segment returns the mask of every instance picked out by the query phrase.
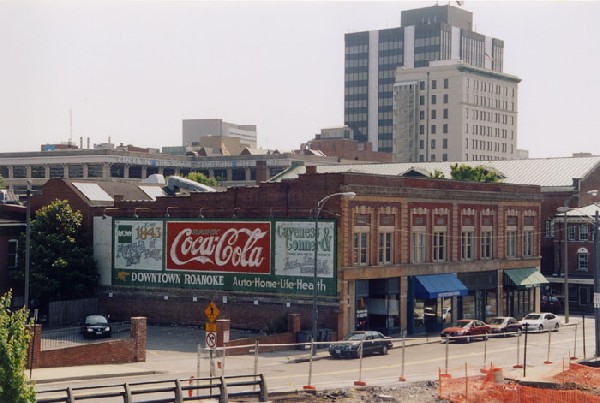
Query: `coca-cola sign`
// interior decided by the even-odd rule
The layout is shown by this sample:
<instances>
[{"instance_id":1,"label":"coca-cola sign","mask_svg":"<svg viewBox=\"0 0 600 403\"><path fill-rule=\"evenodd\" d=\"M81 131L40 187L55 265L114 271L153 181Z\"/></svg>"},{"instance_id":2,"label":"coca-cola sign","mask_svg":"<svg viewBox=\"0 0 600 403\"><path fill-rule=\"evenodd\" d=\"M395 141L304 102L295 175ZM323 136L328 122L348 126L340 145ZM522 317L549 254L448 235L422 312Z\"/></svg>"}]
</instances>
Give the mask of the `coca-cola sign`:
<instances>
[{"instance_id":1,"label":"coca-cola sign","mask_svg":"<svg viewBox=\"0 0 600 403\"><path fill-rule=\"evenodd\" d=\"M271 227L269 222L213 222L209 221L195 222L188 222L168 221L167 225L166 248L166 270L173 270L252 273L270 274L271 262Z\"/></svg>"}]
</instances>

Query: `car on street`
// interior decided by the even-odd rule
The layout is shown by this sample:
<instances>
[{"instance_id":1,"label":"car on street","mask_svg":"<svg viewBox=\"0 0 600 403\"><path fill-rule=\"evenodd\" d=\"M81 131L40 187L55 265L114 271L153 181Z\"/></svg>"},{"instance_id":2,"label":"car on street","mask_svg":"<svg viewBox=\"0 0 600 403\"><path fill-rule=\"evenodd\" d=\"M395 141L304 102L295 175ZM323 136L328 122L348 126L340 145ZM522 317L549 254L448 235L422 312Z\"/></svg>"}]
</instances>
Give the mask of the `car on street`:
<instances>
[{"instance_id":1,"label":"car on street","mask_svg":"<svg viewBox=\"0 0 600 403\"><path fill-rule=\"evenodd\" d=\"M483 321L471 319L462 319L457 321L449 327L444 328L441 334L442 341L451 340L463 341L469 344L472 339L477 338L487 339L488 336L491 331L490 326Z\"/></svg>"},{"instance_id":2,"label":"car on street","mask_svg":"<svg viewBox=\"0 0 600 403\"><path fill-rule=\"evenodd\" d=\"M560 321L558 317L552 313L546 312L539 313L531 313L525 316L520 322L522 326L523 330L530 331L536 331L540 332L545 331L558 331L560 326Z\"/></svg>"},{"instance_id":3,"label":"car on street","mask_svg":"<svg viewBox=\"0 0 600 403\"><path fill-rule=\"evenodd\" d=\"M563 310L562 305L560 298L556 296L542 296L540 304L540 309L545 312L549 312L555 314Z\"/></svg>"},{"instance_id":4,"label":"car on street","mask_svg":"<svg viewBox=\"0 0 600 403\"><path fill-rule=\"evenodd\" d=\"M505 337L510 334L513 334L520 337L522 330L522 325L513 317L503 317L493 317L487 322L490 327L492 335L501 335Z\"/></svg>"},{"instance_id":5,"label":"car on street","mask_svg":"<svg viewBox=\"0 0 600 403\"><path fill-rule=\"evenodd\" d=\"M374 353L378 353L385 356L393 346L391 338L383 335L382 333L375 331L353 331L346 336L342 342L334 343L329 346L329 353L333 358L343 357L358 358L361 354L360 349L362 345L362 355L364 356L369 355Z\"/></svg>"},{"instance_id":6,"label":"car on street","mask_svg":"<svg viewBox=\"0 0 600 403\"><path fill-rule=\"evenodd\" d=\"M111 338L112 334L112 328L108 321L107 317L97 314L92 315L87 315L81 324L81 333L84 338L103 337Z\"/></svg>"}]
</instances>

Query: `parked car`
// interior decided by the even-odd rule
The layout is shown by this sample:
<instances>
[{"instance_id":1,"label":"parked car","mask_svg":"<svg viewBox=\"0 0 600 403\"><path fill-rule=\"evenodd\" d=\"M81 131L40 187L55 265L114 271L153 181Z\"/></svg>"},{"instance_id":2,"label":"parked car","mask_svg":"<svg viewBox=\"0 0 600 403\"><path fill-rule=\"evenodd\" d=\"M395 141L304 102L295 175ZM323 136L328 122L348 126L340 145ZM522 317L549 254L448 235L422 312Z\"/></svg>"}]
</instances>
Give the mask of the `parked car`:
<instances>
[{"instance_id":1,"label":"parked car","mask_svg":"<svg viewBox=\"0 0 600 403\"><path fill-rule=\"evenodd\" d=\"M356 358L360 356L360 351L361 343L363 350L362 355L364 356L375 353L386 355L393 345L391 338L385 336L381 333L376 331L352 331L344 338L343 342L331 344L329 348L329 353L333 358L342 357L347 357Z\"/></svg>"},{"instance_id":2,"label":"parked car","mask_svg":"<svg viewBox=\"0 0 600 403\"><path fill-rule=\"evenodd\" d=\"M562 305L560 298L556 296L542 296L540 306L541 311L549 312L555 314L563 310Z\"/></svg>"},{"instance_id":3,"label":"parked car","mask_svg":"<svg viewBox=\"0 0 600 403\"><path fill-rule=\"evenodd\" d=\"M559 319L557 316L552 313L546 312L540 313L531 313L525 316L520 322L524 330L531 331L538 331L540 332L549 330L552 331L558 331L560 326Z\"/></svg>"},{"instance_id":4,"label":"parked car","mask_svg":"<svg viewBox=\"0 0 600 403\"><path fill-rule=\"evenodd\" d=\"M490 327L492 335L502 335L505 337L509 334L514 334L520 337L522 330L522 325L513 317L494 317L487 322Z\"/></svg>"},{"instance_id":5,"label":"parked car","mask_svg":"<svg viewBox=\"0 0 600 403\"><path fill-rule=\"evenodd\" d=\"M87 315L81 325L81 333L84 338L101 337L105 337L110 338L112 335L112 330L111 326L108 321L107 317L100 315L94 314L96 315Z\"/></svg>"},{"instance_id":6,"label":"parked car","mask_svg":"<svg viewBox=\"0 0 600 403\"><path fill-rule=\"evenodd\" d=\"M443 329L441 337L444 342L447 338L447 337L454 338L459 341L463 341L469 343L474 338L479 338L486 339L491 330L489 325L482 321L470 319L463 319L457 321L452 325Z\"/></svg>"}]
</instances>

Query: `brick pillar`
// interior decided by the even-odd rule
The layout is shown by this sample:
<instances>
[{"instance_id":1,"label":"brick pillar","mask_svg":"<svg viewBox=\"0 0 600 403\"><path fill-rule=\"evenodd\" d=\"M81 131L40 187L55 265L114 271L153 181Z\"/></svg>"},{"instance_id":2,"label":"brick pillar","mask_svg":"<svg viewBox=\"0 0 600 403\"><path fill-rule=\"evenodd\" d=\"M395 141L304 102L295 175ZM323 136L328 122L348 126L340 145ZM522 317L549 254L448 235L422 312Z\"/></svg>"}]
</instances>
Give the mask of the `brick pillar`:
<instances>
[{"instance_id":1,"label":"brick pillar","mask_svg":"<svg viewBox=\"0 0 600 403\"><path fill-rule=\"evenodd\" d=\"M26 368L40 368L42 363L41 362L41 351L42 329L42 324L35 324L29 328L31 335L31 339L27 351Z\"/></svg>"},{"instance_id":2,"label":"brick pillar","mask_svg":"<svg viewBox=\"0 0 600 403\"><path fill-rule=\"evenodd\" d=\"M300 331L301 327L301 323L300 316L299 314L288 314L287 321L287 331L291 333L295 334Z\"/></svg>"},{"instance_id":3,"label":"brick pillar","mask_svg":"<svg viewBox=\"0 0 600 403\"><path fill-rule=\"evenodd\" d=\"M226 343L230 342L230 319L220 319L216 320L217 330L217 347L224 347Z\"/></svg>"},{"instance_id":4,"label":"brick pillar","mask_svg":"<svg viewBox=\"0 0 600 403\"><path fill-rule=\"evenodd\" d=\"M133 358L134 362L146 362L146 350L147 328L147 317L131 317L131 331L130 336L134 341L134 351Z\"/></svg>"}]
</instances>

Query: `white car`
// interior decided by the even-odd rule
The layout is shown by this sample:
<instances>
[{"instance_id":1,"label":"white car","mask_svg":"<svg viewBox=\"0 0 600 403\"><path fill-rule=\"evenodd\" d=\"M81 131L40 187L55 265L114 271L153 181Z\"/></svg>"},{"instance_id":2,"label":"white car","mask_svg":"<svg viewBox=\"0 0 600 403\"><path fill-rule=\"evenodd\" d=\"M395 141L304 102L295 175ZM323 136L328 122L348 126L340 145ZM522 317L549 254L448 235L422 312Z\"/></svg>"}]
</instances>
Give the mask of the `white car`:
<instances>
[{"instance_id":1,"label":"white car","mask_svg":"<svg viewBox=\"0 0 600 403\"><path fill-rule=\"evenodd\" d=\"M520 322L524 330L531 331L558 331L560 326L559 319L557 316L551 313L530 313L523 318Z\"/></svg>"}]
</instances>

